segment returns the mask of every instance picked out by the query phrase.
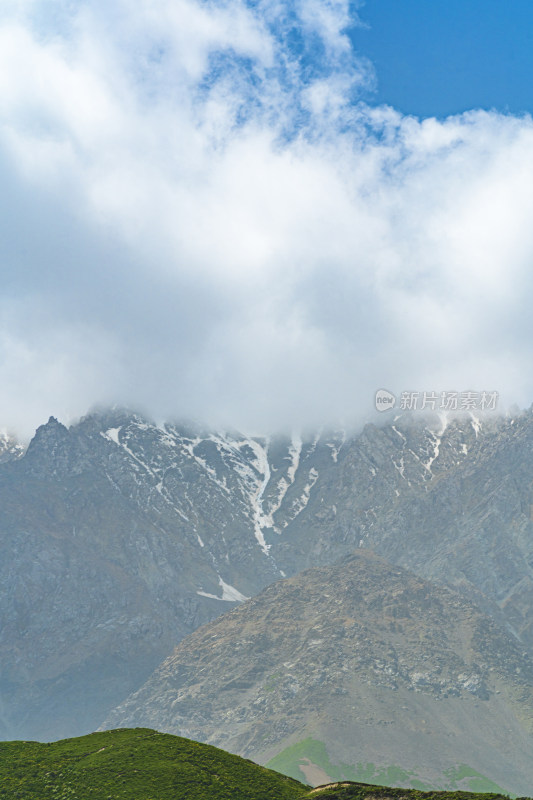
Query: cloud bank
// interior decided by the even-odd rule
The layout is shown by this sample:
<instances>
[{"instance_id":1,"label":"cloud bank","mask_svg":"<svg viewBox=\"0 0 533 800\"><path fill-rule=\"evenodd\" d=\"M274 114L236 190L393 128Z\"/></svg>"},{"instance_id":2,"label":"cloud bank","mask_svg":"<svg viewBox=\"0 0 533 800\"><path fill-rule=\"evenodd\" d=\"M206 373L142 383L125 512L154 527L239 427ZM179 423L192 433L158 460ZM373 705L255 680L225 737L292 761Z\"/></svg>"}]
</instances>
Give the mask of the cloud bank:
<instances>
[{"instance_id":1,"label":"cloud bank","mask_svg":"<svg viewBox=\"0 0 533 800\"><path fill-rule=\"evenodd\" d=\"M67 421L96 404L118 403L142 408L158 418L193 416L213 423L260 429L358 420L371 412L375 389L408 390L496 389L508 401L527 405L533 400L531 308L533 297L533 120L477 110L443 120L419 120L360 100L377 81L372 66L352 50L348 29L364 22L345 0L301 0L297 3L173 0L105 3L100 0L19 0L3 3L0 15L0 424L28 434L52 412Z\"/></svg>"}]
</instances>

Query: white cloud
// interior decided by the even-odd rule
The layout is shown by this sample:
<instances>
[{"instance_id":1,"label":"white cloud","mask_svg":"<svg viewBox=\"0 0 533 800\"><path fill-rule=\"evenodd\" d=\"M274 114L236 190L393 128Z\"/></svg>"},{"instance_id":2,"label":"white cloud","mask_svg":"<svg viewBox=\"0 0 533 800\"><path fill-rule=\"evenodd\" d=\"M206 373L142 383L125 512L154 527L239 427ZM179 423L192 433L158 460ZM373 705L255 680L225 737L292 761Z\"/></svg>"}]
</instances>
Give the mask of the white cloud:
<instances>
[{"instance_id":1,"label":"white cloud","mask_svg":"<svg viewBox=\"0 0 533 800\"><path fill-rule=\"evenodd\" d=\"M146 407L158 416L184 413L255 427L355 418L370 411L374 388L496 388L514 402L532 400L530 325L533 196L527 179L533 163L532 120L476 111L442 121L407 118L392 109L351 103L354 88L373 80L368 66L351 53L345 31L349 20L347 3L302 0L289 20L286 8L267 1L253 8L235 0L218 4L189 0L107 4L97 2L48 4L37 1L4 6L0 19L0 147L2 274L0 305L0 420L27 433L50 413L81 414L94 402L123 402ZM323 69L306 78L304 57L288 47L288 32L296 25L302 36L322 37Z\"/></svg>"}]
</instances>

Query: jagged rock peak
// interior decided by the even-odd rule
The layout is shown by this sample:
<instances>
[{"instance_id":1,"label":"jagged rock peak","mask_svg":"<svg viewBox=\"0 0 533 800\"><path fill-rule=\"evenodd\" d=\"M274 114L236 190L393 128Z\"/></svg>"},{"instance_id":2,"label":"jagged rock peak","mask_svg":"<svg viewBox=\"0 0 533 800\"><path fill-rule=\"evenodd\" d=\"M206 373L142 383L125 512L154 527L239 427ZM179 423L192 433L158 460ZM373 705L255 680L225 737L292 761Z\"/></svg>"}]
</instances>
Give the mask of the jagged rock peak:
<instances>
[{"instance_id":1,"label":"jagged rock peak","mask_svg":"<svg viewBox=\"0 0 533 800\"><path fill-rule=\"evenodd\" d=\"M28 452L38 444L43 443L47 443L59 440L64 439L68 436L68 428L60 422L55 416L50 416L47 423L38 427L34 436L29 445Z\"/></svg>"},{"instance_id":2,"label":"jagged rock peak","mask_svg":"<svg viewBox=\"0 0 533 800\"><path fill-rule=\"evenodd\" d=\"M35 434L28 447L24 460L33 466L33 471L40 474L44 472L49 473L55 470L58 460L63 460L67 457L65 451L69 436L68 428L51 415L47 423L38 427Z\"/></svg>"}]
</instances>

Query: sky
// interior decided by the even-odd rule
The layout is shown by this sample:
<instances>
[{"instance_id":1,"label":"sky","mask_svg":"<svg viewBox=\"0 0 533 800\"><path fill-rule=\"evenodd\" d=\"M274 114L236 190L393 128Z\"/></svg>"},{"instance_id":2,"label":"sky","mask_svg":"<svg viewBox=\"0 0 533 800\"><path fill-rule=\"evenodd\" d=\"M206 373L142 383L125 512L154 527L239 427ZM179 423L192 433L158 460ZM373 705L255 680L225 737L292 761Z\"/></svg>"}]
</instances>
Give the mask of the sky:
<instances>
[{"instance_id":1,"label":"sky","mask_svg":"<svg viewBox=\"0 0 533 800\"><path fill-rule=\"evenodd\" d=\"M303 0L281 4L272 0L201 2L194 0L2 0L0 14L0 425L27 437L52 414L67 423L97 405L118 404L140 409L159 420L186 416L255 431L357 422L372 414L375 391L498 391L504 404L530 405L533 399L532 345L533 255L533 131L531 90L533 11L526 2L389 0Z\"/></svg>"},{"instance_id":2,"label":"sky","mask_svg":"<svg viewBox=\"0 0 533 800\"><path fill-rule=\"evenodd\" d=\"M368 0L360 12L366 26L355 27L350 33L353 46L361 51L373 64L378 77L374 95L368 98L368 102L389 104L405 114L442 118L477 108L521 115L532 110L531 76L533 72L533 9L530 0L445 0Z\"/></svg>"}]
</instances>

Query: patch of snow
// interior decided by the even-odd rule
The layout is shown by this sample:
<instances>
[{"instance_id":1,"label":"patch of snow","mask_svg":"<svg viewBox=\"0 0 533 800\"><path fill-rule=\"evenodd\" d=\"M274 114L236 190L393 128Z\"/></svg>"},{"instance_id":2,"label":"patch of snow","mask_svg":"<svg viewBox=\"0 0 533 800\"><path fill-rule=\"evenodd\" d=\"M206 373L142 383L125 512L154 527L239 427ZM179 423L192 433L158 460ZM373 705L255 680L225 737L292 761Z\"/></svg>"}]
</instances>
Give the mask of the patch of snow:
<instances>
[{"instance_id":1,"label":"patch of snow","mask_svg":"<svg viewBox=\"0 0 533 800\"><path fill-rule=\"evenodd\" d=\"M319 473L313 466L309 472L309 481L304 488L302 494L298 500L293 502L291 508L290 521L293 521L303 510L309 502L311 491L317 480Z\"/></svg>"},{"instance_id":2,"label":"patch of snow","mask_svg":"<svg viewBox=\"0 0 533 800\"><path fill-rule=\"evenodd\" d=\"M222 588L223 592L222 596L222 600L230 602L243 602L249 599L249 597L245 596L234 587L224 582L219 574L219 583Z\"/></svg>"},{"instance_id":3,"label":"patch of snow","mask_svg":"<svg viewBox=\"0 0 533 800\"><path fill-rule=\"evenodd\" d=\"M197 594L201 596L206 597L212 599L220 600L223 599L213 594L207 593L201 590L197 590L196 593Z\"/></svg>"},{"instance_id":4,"label":"patch of snow","mask_svg":"<svg viewBox=\"0 0 533 800\"><path fill-rule=\"evenodd\" d=\"M293 433L291 437L291 445L289 448L289 455L291 458L291 464L287 472L288 477L291 485L294 481L296 472L298 468L299 464L302 447L302 441L300 435ZM315 448L318 436L314 443Z\"/></svg>"},{"instance_id":5,"label":"patch of snow","mask_svg":"<svg viewBox=\"0 0 533 800\"><path fill-rule=\"evenodd\" d=\"M277 495L275 499L270 498L270 506L268 511L266 511L261 503L261 515L260 524L262 529L267 528L271 528L279 534L281 531L276 526L273 519L273 516L280 507L287 491L290 485L284 477L281 477L278 482L276 487L277 491Z\"/></svg>"},{"instance_id":6,"label":"patch of snow","mask_svg":"<svg viewBox=\"0 0 533 800\"><path fill-rule=\"evenodd\" d=\"M199 544L201 548L205 548L203 547L205 546L199 534L195 534L197 535L198 544Z\"/></svg>"},{"instance_id":7,"label":"patch of snow","mask_svg":"<svg viewBox=\"0 0 533 800\"><path fill-rule=\"evenodd\" d=\"M404 458L405 457L401 456L399 461L399 465L395 462L394 457L395 456L391 455L391 459L395 468L399 471L401 477L405 479L404 472L405 469Z\"/></svg>"},{"instance_id":8,"label":"patch of snow","mask_svg":"<svg viewBox=\"0 0 533 800\"><path fill-rule=\"evenodd\" d=\"M291 438L291 444L288 451L291 459L291 463L287 470L287 477L281 477L277 484L277 495L275 500L270 499L270 507L267 512L261 506L261 528L273 528L278 534L282 532L274 523L273 516L280 508L287 492L290 487L294 482L296 473L299 467L302 448L302 441L299 435L293 434ZM320 435L318 433L312 446L315 447Z\"/></svg>"},{"instance_id":9,"label":"patch of snow","mask_svg":"<svg viewBox=\"0 0 533 800\"><path fill-rule=\"evenodd\" d=\"M119 434L121 427L117 428L111 428L101 435L121 447L130 457L134 462L134 468L139 472L139 467L150 475L151 475L153 479L158 481L154 488L163 495L163 489L160 477L157 473L161 472L160 468L153 469L130 449L126 442L128 440L120 441ZM180 515L187 519L182 512L176 509Z\"/></svg>"},{"instance_id":10,"label":"patch of snow","mask_svg":"<svg viewBox=\"0 0 533 800\"><path fill-rule=\"evenodd\" d=\"M116 428L110 428L104 433L102 435L109 440L120 446L119 435L122 426Z\"/></svg>"},{"instance_id":11,"label":"patch of snow","mask_svg":"<svg viewBox=\"0 0 533 800\"><path fill-rule=\"evenodd\" d=\"M196 592L198 595L212 599L221 600L227 602L243 602L249 599L234 587L224 582L220 575L218 575L219 584L222 589L222 596L220 597L211 593L204 592L203 590L197 590Z\"/></svg>"},{"instance_id":12,"label":"patch of snow","mask_svg":"<svg viewBox=\"0 0 533 800\"><path fill-rule=\"evenodd\" d=\"M184 447L191 457L193 459L206 471L211 479L217 481L216 473L214 469L208 465L205 459L197 455L194 451L195 447L203 441L201 438L196 438L186 445L184 442Z\"/></svg>"},{"instance_id":13,"label":"patch of snow","mask_svg":"<svg viewBox=\"0 0 533 800\"><path fill-rule=\"evenodd\" d=\"M130 456L134 461L155 478L157 477L153 470L129 448L127 444L123 441L124 442L117 442Z\"/></svg>"},{"instance_id":14,"label":"patch of snow","mask_svg":"<svg viewBox=\"0 0 533 800\"><path fill-rule=\"evenodd\" d=\"M331 450L331 454L332 460L336 463L337 463L339 448L338 448L334 445L336 444L328 443L325 445Z\"/></svg>"},{"instance_id":15,"label":"patch of snow","mask_svg":"<svg viewBox=\"0 0 533 800\"><path fill-rule=\"evenodd\" d=\"M251 497L254 531L255 537L262 550L265 555L269 555L270 545L267 545L261 528L267 527L269 521L263 512L262 503L263 494L269 482L271 473L268 458L268 450L269 444L268 439L264 447L253 439L249 439L248 443L254 454L257 472L262 476L262 480L257 487L255 495Z\"/></svg>"},{"instance_id":16,"label":"patch of snow","mask_svg":"<svg viewBox=\"0 0 533 800\"><path fill-rule=\"evenodd\" d=\"M340 431L341 436L340 437L340 441L338 444L334 443L326 443L331 450L332 459L336 464L338 459L338 455L342 447L346 441L346 431Z\"/></svg>"},{"instance_id":17,"label":"patch of snow","mask_svg":"<svg viewBox=\"0 0 533 800\"><path fill-rule=\"evenodd\" d=\"M431 473L431 466L436 459L438 458L441 441L441 436L434 433L431 434L434 436L435 441L434 448L434 454L425 465L426 469Z\"/></svg>"},{"instance_id":18,"label":"patch of snow","mask_svg":"<svg viewBox=\"0 0 533 800\"><path fill-rule=\"evenodd\" d=\"M322 429L321 427L315 435L308 452L307 455L311 455L316 449L316 447L322 435Z\"/></svg>"},{"instance_id":19,"label":"patch of snow","mask_svg":"<svg viewBox=\"0 0 533 800\"><path fill-rule=\"evenodd\" d=\"M479 419L472 414L471 415L471 424L475 432L476 438L477 438L480 431L482 427L482 425Z\"/></svg>"},{"instance_id":20,"label":"patch of snow","mask_svg":"<svg viewBox=\"0 0 533 800\"><path fill-rule=\"evenodd\" d=\"M188 440L182 440L182 446L185 451L205 472L211 481L221 488L226 494L229 494L229 490L226 484L225 480L219 480L215 470L211 467L209 465L205 459L195 453L195 449L199 444L206 440L199 437Z\"/></svg>"},{"instance_id":21,"label":"patch of snow","mask_svg":"<svg viewBox=\"0 0 533 800\"><path fill-rule=\"evenodd\" d=\"M158 426L159 435L158 439L159 443L168 447L175 447L178 443L178 438L169 431L165 429Z\"/></svg>"},{"instance_id":22,"label":"patch of snow","mask_svg":"<svg viewBox=\"0 0 533 800\"><path fill-rule=\"evenodd\" d=\"M403 433L401 433L393 424L392 426L392 430L402 439L404 443L407 441L406 438Z\"/></svg>"}]
</instances>

